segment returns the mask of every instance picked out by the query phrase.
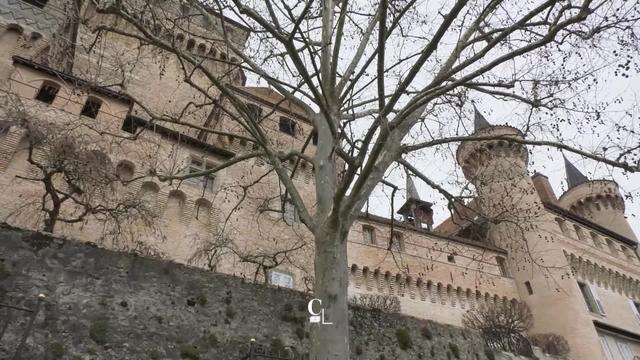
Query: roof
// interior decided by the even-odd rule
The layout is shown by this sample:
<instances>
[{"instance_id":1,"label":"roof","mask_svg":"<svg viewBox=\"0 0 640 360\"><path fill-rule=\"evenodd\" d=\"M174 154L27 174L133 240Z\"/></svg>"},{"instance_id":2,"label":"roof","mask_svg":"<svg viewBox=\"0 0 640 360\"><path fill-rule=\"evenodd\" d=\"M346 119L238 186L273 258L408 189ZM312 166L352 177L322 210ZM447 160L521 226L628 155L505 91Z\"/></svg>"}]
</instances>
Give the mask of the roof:
<instances>
[{"instance_id":1,"label":"roof","mask_svg":"<svg viewBox=\"0 0 640 360\"><path fill-rule=\"evenodd\" d=\"M86 87L95 92L100 94L125 101L131 103L133 102L131 98L125 95L105 87L98 86L93 83L70 74L65 73L54 69L46 65L40 64L29 59L19 56L14 56L12 57L14 64L19 64L43 72L61 79L62 80L69 82L78 87Z\"/></svg>"},{"instance_id":2,"label":"roof","mask_svg":"<svg viewBox=\"0 0 640 360\"><path fill-rule=\"evenodd\" d=\"M178 141L215 154L228 158L235 156L233 152L227 150L190 136L180 132L146 120L130 114L128 117L134 125L150 129L155 133L171 139L179 139Z\"/></svg>"},{"instance_id":3,"label":"roof","mask_svg":"<svg viewBox=\"0 0 640 360\"><path fill-rule=\"evenodd\" d=\"M458 237L442 235L425 229L418 229L411 225L399 221L393 220L394 227L421 233L424 235L430 236L441 239L455 242L496 252L506 254L507 251L491 244L479 242ZM362 213L362 212L357 215L358 219L362 219L369 220L384 224L391 224L392 219L387 218L367 213Z\"/></svg>"},{"instance_id":4,"label":"roof","mask_svg":"<svg viewBox=\"0 0 640 360\"><path fill-rule=\"evenodd\" d=\"M309 115L303 106L286 98L278 92L268 87L238 87L234 86L233 89L243 95L255 101L258 101L277 108L280 111L284 113L288 113L302 119L309 121Z\"/></svg>"},{"instance_id":5,"label":"roof","mask_svg":"<svg viewBox=\"0 0 640 360\"><path fill-rule=\"evenodd\" d=\"M474 132L476 132L482 129L487 128L492 126L480 112L476 107L474 103L473 107L474 109Z\"/></svg>"},{"instance_id":6,"label":"roof","mask_svg":"<svg viewBox=\"0 0 640 360\"><path fill-rule=\"evenodd\" d=\"M563 153L567 180L568 189L570 189L581 184L585 183L589 181L587 177L578 170L567 158Z\"/></svg>"}]
</instances>

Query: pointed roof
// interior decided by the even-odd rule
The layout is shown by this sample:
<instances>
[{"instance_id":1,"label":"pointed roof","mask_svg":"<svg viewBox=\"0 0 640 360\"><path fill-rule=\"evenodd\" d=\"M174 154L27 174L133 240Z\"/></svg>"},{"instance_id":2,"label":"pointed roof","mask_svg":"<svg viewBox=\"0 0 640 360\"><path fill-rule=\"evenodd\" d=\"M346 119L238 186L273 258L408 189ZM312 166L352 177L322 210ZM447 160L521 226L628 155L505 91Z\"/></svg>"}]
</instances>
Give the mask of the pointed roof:
<instances>
[{"instance_id":1,"label":"pointed roof","mask_svg":"<svg viewBox=\"0 0 640 360\"><path fill-rule=\"evenodd\" d=\"M420 200L420 197L417 191L417 189L407 170L406 175L406 184L407 200L413 199L414 200Z\"/></svg>"},{"instance_id":2,"label":"pointed roof","mask_svg":"<svg viewBox=\"0 0 640 360\"><path fill-rule=\"evenodd\" d=\"M473 104L474 112L474 131L478 131L482 129L487 128L492 126L480 112L475 105L476 104Z\"/></svg>"},{"instance_id":3,"label":"pointed roof","mask_svg":"<svg viewBox=\"0 0 640 360\"><path fill-rule=\"evenodd\" d=\"M581 184L589 181L587 177L578 170L567 158L563 153L567 180L568 189L570 189Z\"/></svg>"}]
</instances>

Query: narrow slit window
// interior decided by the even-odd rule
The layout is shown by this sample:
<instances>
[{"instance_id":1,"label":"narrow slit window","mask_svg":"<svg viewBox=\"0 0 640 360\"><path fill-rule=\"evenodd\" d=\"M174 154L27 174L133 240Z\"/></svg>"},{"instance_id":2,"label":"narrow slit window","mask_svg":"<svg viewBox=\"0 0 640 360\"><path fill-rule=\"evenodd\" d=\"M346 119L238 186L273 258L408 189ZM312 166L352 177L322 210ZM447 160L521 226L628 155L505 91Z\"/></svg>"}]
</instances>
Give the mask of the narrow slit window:
<instances>
[{"instance_id":1,"label":"narrow slit window","mask_svg":"<svg viewBox=\"0 0 640 360\"><path fill-rule=\"evenodd\" d=\"M496 261L501 275L504 276L509 276L508 267L507 269L506 259L501 257L496 257Z\"/></svg>"},{"instance_id":2,"label":"narrow slit window","mask_svg":"<svg viewBox=\"0 0 640 360\"><path fill-rule=\"evenodd\" d=\"M60 87L58 85L48 82L44 82L40 88L35 98L37 100L43 102L47 104L52 104L56 97L59 91Z\"/></svg>"},{"instance_id":3,"label":"narrow slit window","mask_svg":"<svg viewBox=\"0 0 640 360\"><path fill-rule=\"evenodd\" d=\"M531 283L529 281L525 281L524 284L528 294L531 295L533 295L533 291Z\"/></svg>"},{"instance_id":4,"label":"narrow slit window","mask_svg":"<svg viewBox=\"0 0 640 360\"><path fill-rule=\"evenodd\" d=\"M91 97L89 97L86 101L81 112L81 115L84 116L95 119L97 116L100 110L102 103L102 101L98 99Z\"/></svg>"}]
</instances>

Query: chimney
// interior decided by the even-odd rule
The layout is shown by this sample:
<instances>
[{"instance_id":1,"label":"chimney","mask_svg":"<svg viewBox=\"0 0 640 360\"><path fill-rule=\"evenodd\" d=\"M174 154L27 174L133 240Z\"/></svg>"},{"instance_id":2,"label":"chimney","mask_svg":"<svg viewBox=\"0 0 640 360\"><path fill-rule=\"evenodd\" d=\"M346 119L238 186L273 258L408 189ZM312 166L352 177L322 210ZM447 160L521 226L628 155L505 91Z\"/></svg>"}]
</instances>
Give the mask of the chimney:
<instances>
[{"instance_id":1,"label":"chimney","mask_svg":"<svg viewBox=\"0 0 640 360\"><path fill-rule=\"evenodd\" d=\"M535 188L542 202L553 203L557 203L557 198L551 185L548 179L548 177L540 173L536 172L532 177L532 181Z\"/></svg>"}]
</instances>

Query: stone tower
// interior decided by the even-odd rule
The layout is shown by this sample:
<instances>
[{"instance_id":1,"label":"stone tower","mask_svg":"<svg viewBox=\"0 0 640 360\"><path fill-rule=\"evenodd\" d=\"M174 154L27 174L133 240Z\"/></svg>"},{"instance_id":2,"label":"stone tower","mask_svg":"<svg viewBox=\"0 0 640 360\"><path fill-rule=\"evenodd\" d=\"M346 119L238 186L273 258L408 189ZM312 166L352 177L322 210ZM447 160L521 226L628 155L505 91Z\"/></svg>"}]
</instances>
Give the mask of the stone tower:
<instances>
[{"instance_id":1,"label":"stone tower","mask_svg":"<svg viewBox=\"0 0 640 360\"><path fill-rule=\"evenodd\" d=\"M559 199L559 204L563 207L578 215L634 241L638 241L636 237L624 215L625 209L625 204L620 192L618 185L615 181L602 179L596 180L590 180L584 175L565 157L564 158L568 189Z\"/></svg>"},{"instance_id":2,"label":"stone tower","mask_svg":"<svg viewBox=\"0 0 640 360\"><path fill-rule=\"evenodd\" d=\"M601 360L598 336L589 318L584 314L582 300L577 282L571 276L562 248L547 229L555 226L553 217L546 211L542 202L527 171L528 153L522 132L513 127L505 125L492 126L478 110L474 109L474 132L471 137L487 139L463 142L459 147L456 156L465 176L476 188L479 215L491 224L486 240L508 251L508 264L522 300L528 304L535 318L533 333L555 333L563 336L569 341L573 358L584 360Z\"/></svg>"},{"instance_id":3,"label":"stone tower","mask_svg":"<svg viewBox=\"0 0 640 360\"><path fill-rule=\"evenodd\" d=\"M416 227L416 229L422 229L424 224L427 230L432 230L433 222L434 224L433 217L432 203L425 201L421 199L413 182L408 172L406 174L406 183L407 199L406 201L397 212L399 214L403 216L404 222L409 223Z\"/></svg>"}]
</instances>

